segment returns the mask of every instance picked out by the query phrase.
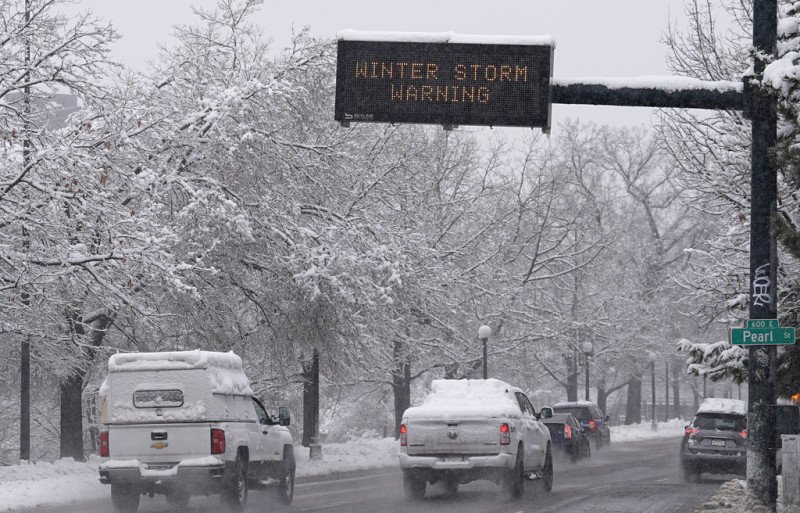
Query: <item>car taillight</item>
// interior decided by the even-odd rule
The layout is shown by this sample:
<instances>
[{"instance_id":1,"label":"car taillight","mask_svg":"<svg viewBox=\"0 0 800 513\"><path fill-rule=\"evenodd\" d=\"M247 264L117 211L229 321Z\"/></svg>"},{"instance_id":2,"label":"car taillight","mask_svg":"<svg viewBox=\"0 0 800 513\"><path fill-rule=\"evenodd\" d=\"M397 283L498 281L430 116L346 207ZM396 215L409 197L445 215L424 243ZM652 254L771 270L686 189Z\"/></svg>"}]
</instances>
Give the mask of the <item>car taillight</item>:
<instances>
[{"instance_id":1,"label":"car taillight","mask_svg":"<svg viewBox=\"0 0 800 513\"><path fill-rule=\"evenodd\" d=\"M500 445L510 445L511 440L509 424L503 422L500 427Z\"/></svg>"},{"instance_id":2,"label":"car taillight","mask_svg":"<svg viewBox=\"0 0 800 513\"><path fill-rule=\"evenodd\" d=\"M748 431L746 430L744 430L739 433L739 434L742 438L746 439L748 434Z\"/></svg>"},{"instance_id":3,"label":"car taillight","mask_svg":"<svg viewBox=\"0 0 800 513\"><path fill-rule=\"evenodd\" d=\"M568 425L564 425L564 438L567 439L571 439L572 433L571 427Z\"/></svg>"},{"instance_id":4,"label":"car taillight","mask_svg":"<svg viewBox=\"0 0 800 513\"><path fill-rule=\"evenodd\" d=\"M220 429L212 428L211 431L211 454L224 454L226 451L226 445L225 434L224 430Z\"/></svg>"},{"instance_id":5,"label":"car taillight","mask_svg":"<svg viewBox=\"0 0 800 513\"><path fill-rule=\"evenodd\" d=\"M699 433L700 429L689 426L686 426L685 430L685 434L691 436L695 435L695 434Z\"/></svg>"},{"instance_id":6,"label":"car taillight","mask_svg":"<svg viewBox=\"0 0 800 513\"><path fill-rule=\"evenodd\" d=\"M101 431L99 435L99 455L102 457L109 457L110 453L109 446L109 435L108 431Z\"/></svg>"},{"instance_id":7,"label":"car taillight","mask_svg":"<svg viewBox=\"0 0 800 513\"><path fill-rule=\"evenodd\" d=\"M407 446L407 427L405 424L401 424L400 429L400 445L403 446Z\"/></svg>"},{"instance_id":8,"label":"car taillight","mask_svg":"<svg viewBox=\"0 0 800 513\"><path fill-rule=\"evenodd\" d=\"M589 420L588 426L590 431L595 431L597 427L597 424L595 420Z\"/></svg>"}]
</instances>

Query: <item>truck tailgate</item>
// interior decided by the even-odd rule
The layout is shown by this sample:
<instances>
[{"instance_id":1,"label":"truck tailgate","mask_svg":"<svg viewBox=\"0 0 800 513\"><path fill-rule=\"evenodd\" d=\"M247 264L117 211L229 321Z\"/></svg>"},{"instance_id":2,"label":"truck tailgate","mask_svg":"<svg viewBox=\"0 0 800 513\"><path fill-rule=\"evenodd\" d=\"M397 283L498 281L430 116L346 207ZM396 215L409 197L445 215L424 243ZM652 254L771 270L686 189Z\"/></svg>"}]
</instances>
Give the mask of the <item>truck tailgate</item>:
<instances>
[{"instance_id":1,"label":"truck tailgate","mask_svg":"<svg viewBox=\"0 0 800 513\"><path fill-rule=\"evenodd\" d=\"M184 423L180 424L149 424L127 425L108 425L110 458L116 460L138 460L144 463L174 463L189 459L200 458L211 455L211 426L207 423Z\"/></svg>"},{"instance_id":2,"label":"truck tailgate","mask_svg":"<svg viewBox=\"0 0 800 513\"><path fill-rule=\"evenodd\" d=\"M408 442L407 451L408 455L433 454L497 454L499 449L501 420L495 419L484 419L473 420L467 419L432 420L410 420L407 424L407 438Z\"/></svg>"}]
</instances>

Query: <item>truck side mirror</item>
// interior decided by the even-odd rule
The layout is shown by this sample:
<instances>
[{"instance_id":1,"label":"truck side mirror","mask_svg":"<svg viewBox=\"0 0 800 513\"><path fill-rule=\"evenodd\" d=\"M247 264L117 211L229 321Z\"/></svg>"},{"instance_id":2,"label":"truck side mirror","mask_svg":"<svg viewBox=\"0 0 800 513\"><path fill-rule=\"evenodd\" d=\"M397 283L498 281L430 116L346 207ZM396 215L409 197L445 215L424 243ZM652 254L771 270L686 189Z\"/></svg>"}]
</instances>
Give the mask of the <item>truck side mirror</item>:
<instances>
[{"instance_id":1,"label":"truck side mirror","mask_svg":"<svg viewBox=\"0 0 800 513\"><path fill-rule=\"evenodd\" d=\"M540 411L541 417L545 419L548 419L553 417L553 412L552 408L548 407L542 407Z\"/></svg>"},{"instance_id":2,"label":"truck side mirror","mask_svg":"<svg viewBox=\"0 0 800 513\"><path fill-rule=\"evenodd\" d=\"M279 425L286 426L290 425L291 420L289 411L288 407L282 406L279 409Z\"/></svg>"}]
</instances>

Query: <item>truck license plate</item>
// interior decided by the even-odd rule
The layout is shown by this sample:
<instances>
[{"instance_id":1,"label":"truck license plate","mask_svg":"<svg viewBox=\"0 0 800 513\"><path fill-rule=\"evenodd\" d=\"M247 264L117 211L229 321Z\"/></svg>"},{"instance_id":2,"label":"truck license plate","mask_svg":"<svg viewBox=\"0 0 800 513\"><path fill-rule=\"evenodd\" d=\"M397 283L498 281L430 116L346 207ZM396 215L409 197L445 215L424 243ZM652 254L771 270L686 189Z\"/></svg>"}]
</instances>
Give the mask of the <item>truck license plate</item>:
<instances>
[{"instance_id":1,"label":"truck license plate","mask_svg":"<svg viewBox=\"0 0 800 513\"><path fill-rule=\"evenodd\" d=\"M444 462L453 463L460 463L466 461L465 457L461 456L449 456L441 458Z\"/></svg>"},{"instance_id":2,"label":"truck license plate","mask_svg":"<svg viewBox=\"0 0 800 513\"><path fill-rule=\"evenodd\" d=\"M725 445L725 440L721 439L712 439L711 441L711 445L714 446L724 447Z\"/></svg>"}]
</instances>

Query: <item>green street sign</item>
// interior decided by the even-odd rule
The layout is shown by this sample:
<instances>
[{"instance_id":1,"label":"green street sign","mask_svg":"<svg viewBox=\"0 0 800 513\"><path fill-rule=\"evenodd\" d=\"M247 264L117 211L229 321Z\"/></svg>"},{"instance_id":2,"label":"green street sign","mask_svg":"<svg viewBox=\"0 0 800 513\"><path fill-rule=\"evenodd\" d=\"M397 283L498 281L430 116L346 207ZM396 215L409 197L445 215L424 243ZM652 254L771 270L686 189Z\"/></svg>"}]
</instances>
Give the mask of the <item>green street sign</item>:
<instances>
[{"instance_id":1,"label":"green street sign","mask_svg":"<svg viewBox=\"0 0 800 513\"><path fill-rule=\"evenodd\" d=\"M791 345L795 344L795 327L757 328L748 328L732 328L730 334L731 344L736 345Z\"/></svg>"},{"instance_id":2,"label":"green street sign","mask_svg":"<svg viewBox=\"0 0 800 513\"><path fill-rule=\"evenodd\" d=\"M771 329L775 328L779 328L779 323L777 319L747 319L747 328L767 328Z\"/></svg>"}]
</instances>

